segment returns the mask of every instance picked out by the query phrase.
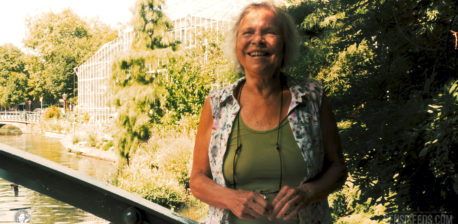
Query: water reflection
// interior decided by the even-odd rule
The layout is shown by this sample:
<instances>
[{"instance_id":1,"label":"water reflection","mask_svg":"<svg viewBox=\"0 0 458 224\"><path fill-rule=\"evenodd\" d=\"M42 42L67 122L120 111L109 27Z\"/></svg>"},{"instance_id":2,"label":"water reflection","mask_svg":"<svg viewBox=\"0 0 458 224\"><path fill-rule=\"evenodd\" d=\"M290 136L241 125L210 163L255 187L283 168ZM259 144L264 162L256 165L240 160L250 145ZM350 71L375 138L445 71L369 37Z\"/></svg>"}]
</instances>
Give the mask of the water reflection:
<instances>
[{"instance_id":1,"label":"water reflection","mask_svg":"<svg viewBox=\"0 0 458 224\"><path fill-rule=\"evenodd\" d=\"M32 217L31 223L108 223L108 222L91 214L67 204L20 186L19 187L18 197L15 197L12 183L0 178L0 223L15 223L14 218L19 209L24 208ZM115 170L116 165L110 162L76 155L69 153L65 150L57 139L36 135L30 135L10 136L0 136L0 143L7 144L45 158L76 170L83 172L100 180L105 181L109 180Z\"/></svg>"}]
</instances>

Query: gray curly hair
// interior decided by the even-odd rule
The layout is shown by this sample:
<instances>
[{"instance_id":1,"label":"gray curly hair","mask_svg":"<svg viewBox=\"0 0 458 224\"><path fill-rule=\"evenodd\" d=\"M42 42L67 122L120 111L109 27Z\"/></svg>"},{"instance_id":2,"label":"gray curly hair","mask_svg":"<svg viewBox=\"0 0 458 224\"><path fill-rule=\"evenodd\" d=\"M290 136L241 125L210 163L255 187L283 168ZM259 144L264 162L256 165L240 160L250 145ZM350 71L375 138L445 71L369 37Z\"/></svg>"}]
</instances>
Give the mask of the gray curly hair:
<instances>
[{"instance_id":1,"label":"gray curly hair","mask_svg":"<svg viewBox=\"0 0 458 224\"><path fill-rule=\"evenodd\" d=\"M281 9L270 2L261 2L257 3L252 3L246 6L242 11L237 18L226 36L225 51L226 56L231 60L234 65L236 72L243 73L244 70L237 57L236 49L236 45L239 25L243 18L252 10L262 8L266 8L272 11L277 18L279 18L280 24L280 29L283 41L284 47L283 62L281 65L281 70L292 63L298 53L298 44L299 36L295 24L290 16L285 12Z\"/></svg>"}]
</instances>

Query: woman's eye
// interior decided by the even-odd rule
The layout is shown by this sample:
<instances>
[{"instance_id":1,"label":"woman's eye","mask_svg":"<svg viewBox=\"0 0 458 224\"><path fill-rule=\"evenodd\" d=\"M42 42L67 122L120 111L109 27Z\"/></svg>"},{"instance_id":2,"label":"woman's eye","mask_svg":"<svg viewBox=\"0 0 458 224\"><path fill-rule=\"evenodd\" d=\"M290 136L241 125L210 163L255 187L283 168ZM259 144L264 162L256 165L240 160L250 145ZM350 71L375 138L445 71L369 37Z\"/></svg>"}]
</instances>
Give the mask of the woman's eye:
<instances>
[{"instance_id":1,"label":"woman's eye","mask_svg":"<svg viewBox=\"0 0 458 224\"><path fill-rule=\"evenodd\" d=\"M273 35L277 35L278 33L275 31L268 31L265 33Z\"/></svg>"}]
</instances>

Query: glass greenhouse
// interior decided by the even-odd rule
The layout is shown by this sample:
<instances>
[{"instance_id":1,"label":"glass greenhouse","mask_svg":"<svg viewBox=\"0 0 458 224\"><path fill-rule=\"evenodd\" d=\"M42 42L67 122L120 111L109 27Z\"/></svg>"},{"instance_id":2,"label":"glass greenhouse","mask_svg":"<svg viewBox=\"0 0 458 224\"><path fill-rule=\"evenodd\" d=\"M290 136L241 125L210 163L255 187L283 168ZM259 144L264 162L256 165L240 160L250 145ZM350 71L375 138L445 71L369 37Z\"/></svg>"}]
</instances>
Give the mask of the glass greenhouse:
<instances>
[{"instance_id":1,"label":"glass greenhouse","mask_svg":"<svg viewBox=\"0 0 458 224\"><path fill-rule=\"evenodd\" d=\"M243 7L250 3L260 1L248 0L221 0L217 1L211 0L168 0L164 9L165 13L174 24L174 28L168 32L174 40L180 41L182 46L187 47L192 47L199 43L197 36L203 31L219 34L227 31L228 27L235 19ZM76 68L76 73L78 77L78 114L88 114L91 123L100 123L107 122L115 111L108 104L110 93L108 90L109 80L112 74L111 69L115 56L130 49L134 36L132 32L121 33L118 38L106 44L85 62ZM284 1L274 1L279 5L284 4Z\"/></svg>"}]
</instances>

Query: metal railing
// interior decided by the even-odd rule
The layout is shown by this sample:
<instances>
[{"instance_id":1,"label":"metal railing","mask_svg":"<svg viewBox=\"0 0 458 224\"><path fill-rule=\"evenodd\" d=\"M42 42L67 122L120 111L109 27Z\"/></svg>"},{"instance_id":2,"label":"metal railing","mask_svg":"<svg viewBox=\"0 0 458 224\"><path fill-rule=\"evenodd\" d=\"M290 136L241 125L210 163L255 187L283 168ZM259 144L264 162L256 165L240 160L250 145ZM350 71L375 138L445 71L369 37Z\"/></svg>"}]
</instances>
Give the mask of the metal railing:
<instances>
[{"instance_id":1,"label":"metal railing","mask_svg":"<svg viewBox=\"0 0 458 224\"><path fill-rule=\"evenodd\" d=\"M0 114L0 121L16 122L29 123L35 123L39 121L42 114L41 112L37 112L19 111L1 111Z\"/></svg>"},{"instance_id":2,"label":"metal railing","mask_svg":"<svg viewBox=\"0 0 458 224\"><path fill-rule=\"evenodd\" d=\"M84 210L113 223L117 224L156 223L160 224L165 223L186 223L195 224L197 222L181 216L174 212L168 209L96 179L38 156L29 153L0 143L0 177L6 180L17 184L67 203Z\"/></svg>"}]
</instances>

